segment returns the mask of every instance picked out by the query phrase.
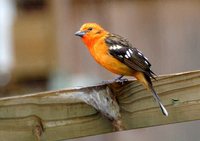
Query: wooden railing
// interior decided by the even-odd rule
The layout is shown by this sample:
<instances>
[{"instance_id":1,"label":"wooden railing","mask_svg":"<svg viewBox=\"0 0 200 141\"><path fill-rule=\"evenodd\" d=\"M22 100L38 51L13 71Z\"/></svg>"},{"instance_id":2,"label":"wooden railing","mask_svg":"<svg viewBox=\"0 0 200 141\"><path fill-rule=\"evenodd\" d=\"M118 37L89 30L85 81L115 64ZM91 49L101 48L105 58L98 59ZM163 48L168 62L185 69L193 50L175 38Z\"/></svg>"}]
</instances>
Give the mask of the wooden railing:
<instances>
[{"instance_id":1,"label":"wooden railing","mask_svg":"<svg viewBox=\"0 0 200 141\"><path fill-rule=\"evenodd\" d=\"M200 119L200 71L192 71L183 73L166 75L157 77L158 81L153 81L154 86L169 113L169 117L163 116L158 106L149 92L145 90L143 86L136 81L130 81L122 85L117 83L104 84L87 87L78 88L38 93L12 97L0 98L0 139L5 140L36 141L34 140L51 141L67 139L99 134L122 130L134 129L144 127L154 126L187 121L198 120Z\"/></svg>"}]
</instances>

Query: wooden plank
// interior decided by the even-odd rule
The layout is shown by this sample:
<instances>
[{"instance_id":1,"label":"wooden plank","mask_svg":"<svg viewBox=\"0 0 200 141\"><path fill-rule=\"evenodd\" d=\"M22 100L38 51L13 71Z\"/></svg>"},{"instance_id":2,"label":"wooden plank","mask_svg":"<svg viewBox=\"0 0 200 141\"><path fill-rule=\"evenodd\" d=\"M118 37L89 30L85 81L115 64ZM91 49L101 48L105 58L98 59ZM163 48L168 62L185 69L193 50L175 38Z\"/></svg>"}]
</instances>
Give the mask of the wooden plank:
<instances>
[{"instance_id":1,"label":"wooden plank","mask_svg":"<svg viewBox=\"0 0 200 141\"><path fill-rule=\"evenodd\" d=\"M200 118L200 71L194 71L193 72L183 73L172 75L160 76L157 81L154 82L154 86L160 97L163 103L167 109L169 113L168 117L163 116L158 107L155 103L151 95L140 85L136 82L133 82L121 88L115 92L119 95L118 98L120 105L123 122L126 128L130 129L144 127L148 127L158 125L173 123L188 121L195 120L199 120Z\"/></svg>"},{"instance_id":2,"label":"wooden plank","mask_svg":"<svg viewBox=\"0 0 200 141\"><path fill-rule=\"evenodd\" d=\"M158 106L149 92L144 89L144 87L134 80L130 81L123 85L113 83L105 85L100 85L88 87L54 91L32 94L21 96L9 97L0 99L0 138L3 140L16 140L24 141L28 140L30 141L35 140L50 141L67 139L112 132L113 130L113 124L110 119L116 117L121 118L120 123L126 130L131 129L154 126L172 123L182 122L200 119L200 71L195 71L171 75L159 76L158 81L154 81L153 83L163 103L166 107L169 113L168 117L163 116ZM112 96L116 96L120 109L120 116L118 107L114 101L107 96ZM103 117L96 109L100 110L105 109ZM87 104L93 105L93 107Z\"/></svg>"}]
</instances>

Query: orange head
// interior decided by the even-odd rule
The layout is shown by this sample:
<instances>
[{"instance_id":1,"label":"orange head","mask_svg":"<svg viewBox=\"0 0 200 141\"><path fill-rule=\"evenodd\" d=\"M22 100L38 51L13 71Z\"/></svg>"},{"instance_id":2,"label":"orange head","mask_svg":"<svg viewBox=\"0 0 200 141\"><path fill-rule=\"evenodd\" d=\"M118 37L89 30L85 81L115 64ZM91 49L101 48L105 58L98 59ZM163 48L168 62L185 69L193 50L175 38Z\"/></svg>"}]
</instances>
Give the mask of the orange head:
<instances>
[{"instance_id":1,"label":"orange head","mask_svg":"<svg viewBox=\"0 0 200 141\"><path fill-rule=\"evenodd\" d=\"M105 37L105 36L108 32L104 30L101 26L95 23L86 23L82 25L80 29L80 30L75 33L76 36L80 36L85 44L86 44L88 48L92 47L96 41L103 37Z\"/></svg>"}]
</instances>

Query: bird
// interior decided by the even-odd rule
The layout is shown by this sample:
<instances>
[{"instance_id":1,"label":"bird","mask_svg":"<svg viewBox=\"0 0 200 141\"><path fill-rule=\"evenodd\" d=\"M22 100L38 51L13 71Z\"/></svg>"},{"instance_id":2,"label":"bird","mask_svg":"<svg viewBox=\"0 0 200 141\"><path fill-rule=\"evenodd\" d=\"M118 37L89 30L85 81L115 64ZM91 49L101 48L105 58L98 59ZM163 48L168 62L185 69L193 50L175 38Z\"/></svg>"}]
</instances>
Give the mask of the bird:
<instances>
[{"instance_id":1,"label":"bird","mask_svg":"<svg viewBox=\"0 0 200 141\"><path fill-rule=\"evenodd\" d=\"M143 54L140 50L132 46L132 44L125 38L119 35L111 33L100 26L99 24L95 23L86 23L81 26L80 30L75 33L75 35L81 37L82 40L88 49L90 53L96 61L98 63L105 68L111 72L120 76L115 79L115 81L122 81L125 79L121 79L125 76L132 76L136 78L144 87L152 93L155 100L158 104L163 114L163 115L168 116L168 113L166 109L161 102L161 101L154 88L152 83L151 78L155 79L156 74L151 70L151 65L148 59Z\"/></svg>"}]
</instances>

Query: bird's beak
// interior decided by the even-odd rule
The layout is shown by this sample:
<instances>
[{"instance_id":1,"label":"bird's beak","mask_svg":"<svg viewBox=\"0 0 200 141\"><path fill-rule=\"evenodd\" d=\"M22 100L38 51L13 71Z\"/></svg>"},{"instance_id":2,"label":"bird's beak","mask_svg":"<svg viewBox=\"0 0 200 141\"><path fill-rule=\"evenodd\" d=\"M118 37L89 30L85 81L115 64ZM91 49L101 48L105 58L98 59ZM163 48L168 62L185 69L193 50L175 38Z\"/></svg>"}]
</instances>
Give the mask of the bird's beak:
<instances>
[{"instance_id":1,"label":"bird's beak","mask_svg":"<svg viewBox=\"0 0 200 141\"><path fill-rule=\"evenodd\" d=\"M86 33L86 31L78 31L74 34L77 36L83 37Z\"/></svg>"}]
</instances>

